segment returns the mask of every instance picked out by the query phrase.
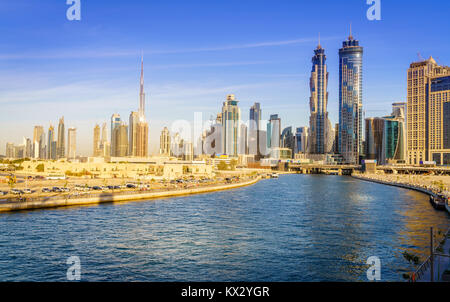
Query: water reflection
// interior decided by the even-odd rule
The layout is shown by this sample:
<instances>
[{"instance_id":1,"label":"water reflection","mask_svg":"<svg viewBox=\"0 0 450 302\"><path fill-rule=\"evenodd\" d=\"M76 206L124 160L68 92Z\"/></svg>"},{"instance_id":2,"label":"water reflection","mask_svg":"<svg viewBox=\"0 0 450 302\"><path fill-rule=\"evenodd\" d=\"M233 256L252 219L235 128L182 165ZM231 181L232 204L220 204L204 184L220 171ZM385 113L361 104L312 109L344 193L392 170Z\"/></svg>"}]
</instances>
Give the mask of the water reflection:
<instances>
[{"instance_id":1,"label":"water reflection","mask_svg":"<svg viewBox=\"0 0 450 302\"><path fill-rule=\"evenodd\" d=\"M56 210L37 211L0 216L0 227L3 231L0 235L0 281L64 281L66 272L65 259L76 254L82 261L82 278L87 281L366 281L367 257L378 256L382 263L382 281L402 280L401 273L412 269L401 254L405 251L425 257L428 251L429 227L433 226L444 230L450 226L449 214L433 210L425 195L407 190L356 180L349 177L312 175L284 175L278 179L264 180L253 186L229 191L134 203L104 205Z\"/></svg>"}]
</instances>

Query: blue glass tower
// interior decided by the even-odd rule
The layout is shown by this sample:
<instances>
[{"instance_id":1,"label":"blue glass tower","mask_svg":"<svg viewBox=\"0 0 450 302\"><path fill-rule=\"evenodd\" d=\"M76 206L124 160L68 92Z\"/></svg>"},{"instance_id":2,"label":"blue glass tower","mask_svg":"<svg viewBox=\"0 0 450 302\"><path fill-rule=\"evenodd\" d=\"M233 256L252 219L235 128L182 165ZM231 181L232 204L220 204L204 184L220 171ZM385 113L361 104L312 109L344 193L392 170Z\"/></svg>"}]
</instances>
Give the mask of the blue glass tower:
<instances>
[{"instance_id":1,"label":"blue glass tower","mask_svg":"<svg viewBox=\"0 0 450 302\"><path fill-rule=\"evenodd\" d=\"M359 41L355 40L350 33L349 39L343 42L343 46L339 51L339 143L339 150L346 163L355 164L359 162L359 156L362 150L362 122L363 118L362 103L362 66L363 48L359 45Z\"/></svg>"},{"instance_id":2,"label":"blue glass tower","mask_svg":"<svg viewBox=\"0 0 450 302\"><path fill-rule=\"evenodd\" d=\"M327 105L328 101L328 94L327 90L328 76L325 52L320 43L314 51L315 54L312 59L312 69L310 81L310 89L311 93L310 100L310 135L308 152L314 154L325 154L330 152L329 143L329 131L330 123L328 119Z\"/></svg>"}]
</instances>

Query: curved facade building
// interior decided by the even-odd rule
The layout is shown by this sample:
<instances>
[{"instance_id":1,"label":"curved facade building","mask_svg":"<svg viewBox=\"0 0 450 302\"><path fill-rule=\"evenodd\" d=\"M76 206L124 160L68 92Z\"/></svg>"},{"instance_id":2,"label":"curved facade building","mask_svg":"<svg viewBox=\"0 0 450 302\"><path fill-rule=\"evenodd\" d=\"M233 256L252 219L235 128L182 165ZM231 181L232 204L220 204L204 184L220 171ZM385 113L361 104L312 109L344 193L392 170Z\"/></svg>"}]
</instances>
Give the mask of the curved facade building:
<instances>
[{"instance_id":1,"label":"curved facade building","mask_svg":"<svg viewBox=\"0 0 450 302\"><path fill-rule=\"evenodd\" d=\"M350 33L349 39L343 42L343 46L339 51L339 142L339 151L342 155L345 162L354 164L359 162L359 156L362 150L362 121L363 117L362 108L362 68L363 48L359 45L359 41L355 40Z\"/></svg>"},{"instance_id":2,"label":"curved facade building","mask_svg":"<svg viewBox=\"0 0 450 302\"><path fill-rule=\"evenodd\" d=\"M331 146L329 146L329 135L331 124L328 119L327 105L328 101L328 91L327 93L328 76L325 52L320 43L314 51L315 55L312 59L313 64L310 81L310 89L311 93L310 100L310 112L309 143L308 152L312 154L325 154L331 151Z\"/></svg>"}]
</instances>

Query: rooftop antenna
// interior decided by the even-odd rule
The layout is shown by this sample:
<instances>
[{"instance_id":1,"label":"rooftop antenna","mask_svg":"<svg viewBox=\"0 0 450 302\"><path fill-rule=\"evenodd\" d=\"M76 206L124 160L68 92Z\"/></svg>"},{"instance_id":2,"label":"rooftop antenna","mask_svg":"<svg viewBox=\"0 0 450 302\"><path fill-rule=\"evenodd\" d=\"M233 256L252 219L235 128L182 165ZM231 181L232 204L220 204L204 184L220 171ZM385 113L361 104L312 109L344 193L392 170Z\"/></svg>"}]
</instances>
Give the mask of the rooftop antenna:
<instances>
[{"instance_id":1,"label":"rooftop antenna","mask_svg":"<svg viewBox=\"0 0 450 302\"><path fill-rule=\"evenodd\" d=\"M350 32L349 39L349 40L353 40L352 31L352 22L350 22L350 30L349 34Z\"/></svg>"}]
</instances>

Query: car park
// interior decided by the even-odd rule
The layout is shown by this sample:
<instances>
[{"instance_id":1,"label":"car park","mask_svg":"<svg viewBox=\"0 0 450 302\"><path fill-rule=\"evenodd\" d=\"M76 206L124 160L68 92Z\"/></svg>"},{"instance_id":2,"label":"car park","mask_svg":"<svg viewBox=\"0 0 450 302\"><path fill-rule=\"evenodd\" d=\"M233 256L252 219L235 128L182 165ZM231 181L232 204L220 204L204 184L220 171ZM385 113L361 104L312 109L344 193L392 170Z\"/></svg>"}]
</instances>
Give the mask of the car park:
<instances>
[{"instance_id":1,"label":"car park","mask_svg":"<svg viewBox=\"0 0 450 302\"><path fill-rule=\"evenodd\" d=\"M16 189L12 189L11 192L11 193L16 195L24 193L20 190Z\"/></svg>"}]
</instances>

